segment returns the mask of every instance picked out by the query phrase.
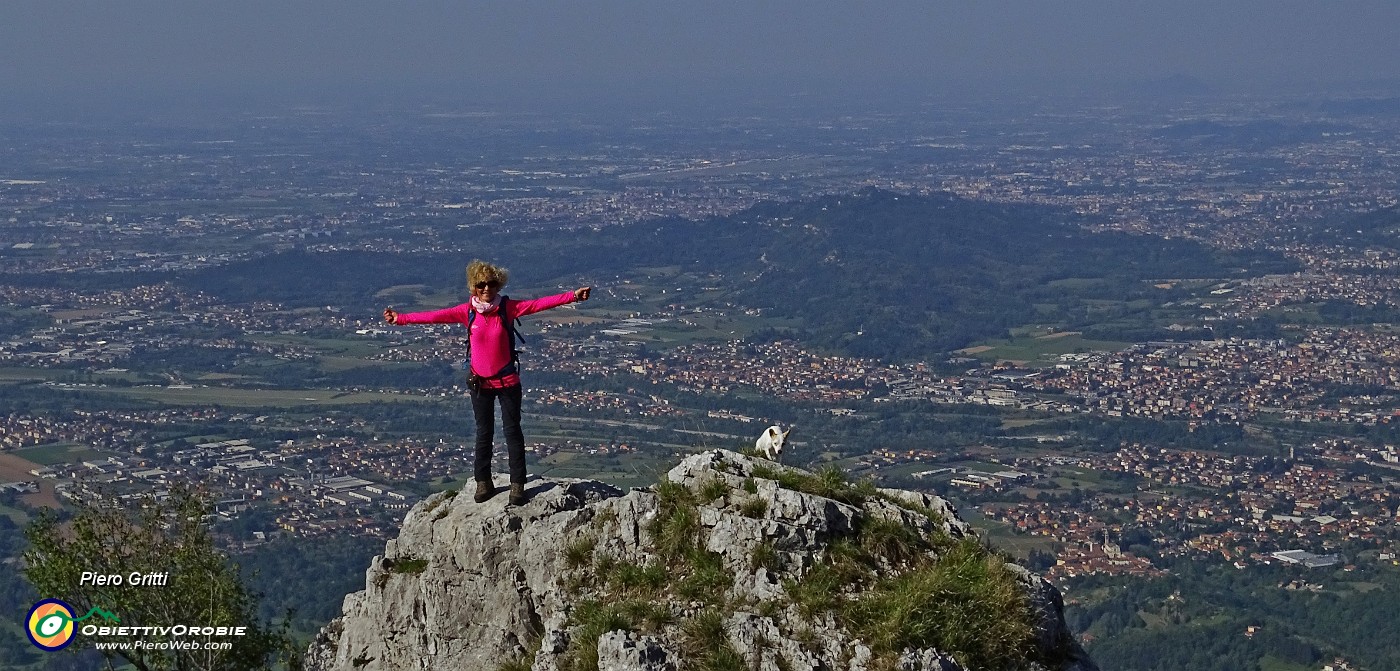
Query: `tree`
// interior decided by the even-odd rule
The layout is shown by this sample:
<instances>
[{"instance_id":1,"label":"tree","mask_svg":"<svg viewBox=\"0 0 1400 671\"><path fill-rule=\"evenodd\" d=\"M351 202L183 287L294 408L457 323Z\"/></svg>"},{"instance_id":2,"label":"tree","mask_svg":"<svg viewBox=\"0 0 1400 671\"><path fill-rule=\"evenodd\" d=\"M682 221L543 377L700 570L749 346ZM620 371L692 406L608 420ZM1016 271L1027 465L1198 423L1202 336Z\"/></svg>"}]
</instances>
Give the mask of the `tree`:
<instances>
[{"instance_id":1,"label":"tree","mask_svg":"<svg viewBox=\"0 0 1400 671\"><path fill-rule=\"evenodd\" d=\"M25 532L32 546L24 555L26 576L43 598L60 598L74 608L73 617L81 619L97 607L115 617L119 622L94 618L74 628L80 633L87 625L154 628L123 636L77 635L72 647L90 647L94 640L116 643L117 649L99 651L109 659L119 656L141 671L176 670L206 671L267 668L273 660L295 666L299 663L285 624L278 628L261 621L257 614L257 596L244 587L238 570L214 547L204 521L210 507L194 493L179 490L162 502L147 498L135 513L112 506L79 505L70 523L64 525L48 514L37 518ZM229 649L160 649L162 643L201 647L206 643L230 643ZM203 629L244 627L242 635L219 635ZM189 634L188 628L201 628L198 635Z\"/></svg>"}]
</instances>

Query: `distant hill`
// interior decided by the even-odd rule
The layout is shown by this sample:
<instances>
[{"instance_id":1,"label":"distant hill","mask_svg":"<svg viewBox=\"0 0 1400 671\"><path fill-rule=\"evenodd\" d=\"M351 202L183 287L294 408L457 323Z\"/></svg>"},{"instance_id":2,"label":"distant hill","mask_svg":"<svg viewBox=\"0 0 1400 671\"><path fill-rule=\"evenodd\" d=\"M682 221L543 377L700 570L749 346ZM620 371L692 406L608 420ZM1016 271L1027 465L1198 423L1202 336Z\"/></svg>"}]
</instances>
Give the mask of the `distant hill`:
<instances>
[{"instance_id":1,"label":"distant hill","mask_svg":"<svg viewBox=\"0 0 1400 671\"><path fill-rule=\"evenodd\" d=\"M568 262L598 268L667 263L724 274L737 302L806 321L805 339L857 355L894 358L919 358L963 346L1022 324L1071 320L1086 300L1125 300L1153 295L1147 280L1157 278L1228 277L1293 269L1290 262L1268 254L1219 252L1193 242L1123 234L1086 232L1072 214L1049 207L984 203L946 195L908 196L870 189L859 194L829 197L807 202L761 205L726 219L606 229L572 244L577 254ZM1076 281L1050 286L1055 279Z\"/></svg>"},{"instance_id":2,"label":"distant hill","mask_svg":"<svg viewBox=\"0 0 1400 671\"><path fill-rule=\"evenodd\" d=\"M1337 220L1324 222L1309 229L1307 236L1311 241L1333 244L1342 244L1400 249L1400 207L1391 207Z\"/></svg>"},{"instance_id":3,"label":"distant hill","mask_svg":"<svg viewBox=\"0 0 1400 671\"><path fill-rule=\"evenodd\" d=\"M1145 280L1160 278L1233 277L1294 269L1289 261L1265 253L1222 252L1194 242L1124 234L1087 232L1073 214L1050 207L985 203L948 195L910 196L869 189L861 193L793 203L762 204L733 216L698 221L664 220L592 230L512 235L486 233L473 236L483 255L507 265L519 279L569 281L578 276L609 277L643 266L678 266L692 273L721 275L732 303L764 309L771 315L802 319L808 327L796 335L811 342L857 355L899 359L922 358L1029 323L1074 323L1086 302L1160 296ZM392 285L420 283L447 289L461 289L462 254L406 256L358 252L315 254L296 252L193 274L185 278L190 286L236 300L274 300L295 305L337 305L368 309L377 304L373 292Z\"/></svg>"}]
</instances>

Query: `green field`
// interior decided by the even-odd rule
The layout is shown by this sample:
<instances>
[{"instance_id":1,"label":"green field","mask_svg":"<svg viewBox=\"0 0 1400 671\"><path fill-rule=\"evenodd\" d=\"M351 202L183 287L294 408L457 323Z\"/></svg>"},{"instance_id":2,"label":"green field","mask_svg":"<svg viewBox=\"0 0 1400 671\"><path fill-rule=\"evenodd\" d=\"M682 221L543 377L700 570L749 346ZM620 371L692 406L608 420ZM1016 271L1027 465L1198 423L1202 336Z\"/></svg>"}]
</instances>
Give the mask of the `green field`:
<instances>
[{"instance_id":1,"label":"green field","mask_svg":"<svg viewBox=\"0 0 1400 671\"><path fill-rule=\"evenodd\" d=\"M334 373L352 369L369 367L378 368L396 368L408 370L422 368L423 364L417 363L381 361L345 356L323 356L318 359L319 368L325 373Z\"/></svg>"},{"instance_id":2,"label":"green field","mask_svg":"<svg viewBox=\"0 0 1400 671\"><path fill-rule=\"evenodd\" d=\"M1316 667L1298 664L1270 656L1266 656L1259 660L1259 665L1260 671L1310 671Z\"/></svg>"},{"instance_id":3,"label":"green field","mask_svg":"<svg viewBox=\"0 0 1400 671\"><path fill-rule=\"evenodd\" d=\"M605 455L593 455L577 452L558 452L539 460L527 456L531 476L554 478L568 478L598 480L615 486L625 491L633 487L646 487L654 484L679 460L667 454L663 457L636 453ZM445 483L434 481L430 486L435 490L455 490L470 492L474 489L472 472L459 473Z\"/></svg>"},{"instance_id":4,"label":"green field","mask_svg":"<svg viewBox=\"0 0 1400 671\"><path fill-rule=\"evenodd\" d=\"M1064 334L1021 335L1008 339L997 339L980 342L971 348L979 351L965 351L968 355L987 361L1016 361L1032 366L1049 366L1059 362L1060 355L1101 351L1118 351L1127 347L1132 343L1086 339L1076 333Z\"/></svg>"},{"instance_id":5,"label":"green field","mask_svg":"<svg viewBox=\"0 0 1400 671\"><path fill-rule=\"evenodd\" d=\"M248 335L248 341L271 344L299 346L314 350L321 355L347 357L361 359L384 352L385 347L382 343L362 338L351 337L341 338L316 338L305 336L280 334L264 335Z\"/></svg>"},{"instance_id":6,"label":"green field","mask_svg":"<svg viewBox=\"0 0 1400 671\"><path fill-rule=\"evenodd\" d=\"M13 454L29 461L46 466L68 463L76 463L86 460L115 456L115 453L106 453L83 446L71 443L57 443L14 451Z\"/></svg>"},{"instance_id":7,"label":"green field","mask_svg":"<svg viewBox=\"0 0 1400 671\"><path fill-rule=\"evenodd\" d=\"M439 399L417 395L370 392L359 392L347 393L328 390L248 389L214 387L173 388L167 387L135 387L131 388L86 388L82 391L107 393L128 398L145 400L174 405L216 405L247 408L264 407L283 407L307 405L348 405L378 402L435 402Z\"/></svg>"},{"instance_id":8,"label":"green field","mask_svg":"<svg viewBox=\"0 0 1400 671\"><path fill-rule=\"evenodd\" d=\"M664 456L636 452L610 455L592 455L574 452L560 452L546 457L531 469L540 476L559 478L574 478L599 480L626 490L631 487L643 487L652 485L659 481L665 472L674 466L679 460L667 452Z\"/></svg>"},{"instance_id":9,"label":"green field","mask_svg":"<svg viewBox=\"0 0 1400 671\"><path fill-rule=\"evenodd\" d=\"M1047 537L1018 534L1011 531L1010 526L987 518L971 506L964 504L957 504L959 516L995 547L1005 551L1018 559L1026 558L1032 549L1048 552L1052 551L1054 541Z\"/></svg>"},{"instance_id":10,"label":"green field","mask_svg":"<svg viewBox=\"0 0 1400 671\"><path fill-rule=\"evenodd\" d=\"M0 384L7 383L55 379L67 371L52 371L43 369L25 368L0 368Z\"/></svg>"}]
</instances>

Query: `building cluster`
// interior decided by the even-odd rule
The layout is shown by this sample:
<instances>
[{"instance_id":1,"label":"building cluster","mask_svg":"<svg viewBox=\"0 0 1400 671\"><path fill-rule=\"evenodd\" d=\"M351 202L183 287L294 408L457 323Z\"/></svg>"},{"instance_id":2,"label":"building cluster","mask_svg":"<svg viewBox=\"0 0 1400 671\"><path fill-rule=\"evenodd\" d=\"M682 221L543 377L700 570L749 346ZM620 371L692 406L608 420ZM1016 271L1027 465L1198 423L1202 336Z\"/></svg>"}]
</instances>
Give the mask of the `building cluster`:
<instances>
[{"instance_id":1,"label":"building cluster","mask_svg":"<svg viewBox=\"0 0 1400 671\"><path fill-rule=\"evenodd\" d=\"M1039 498L1034 487L1021 490L1031 495L1018 501L984 506L984 512L1019 533L1051 538L1061 549L1054 575L1068 576L1124 570L1137 562L1132 549L1117 549L1119 563L1105 565L1101 560L1106 546L1128 537L1160 556L1217 557L1241 565L1287 562L1321 567L1369 549L1391 558L1400 542L1400 501L1394 479L1350 473L1345 464L1354 462L1358 445L1351 441L1335 440L1313 446L1306 460L1224 455L1197 451L1160 449L1138 444L1125 445L1115 453L1076 458L1042 457L1025 460L1019 467L1045 478L1067 465L1090 471L1124 475L1137 485L1130 494L1099 494L1076 501ZM1393 448L1385 453L1394 460Z\"/></svg>"},{"instance_id":2,"label":"building cluster","mask_svg":"<svg viewBox=\"0 0 1400 671\"><path fill-rule=\"evenodd\" d=\"M1339 420L1367 424L1388 423L1400 413L1400 395L1379 391L1400 387L1400 334L1364 329L1340 328L1311 328L1300 341L1232 339L1202 341L1147 343L1095 357L1085 365L1065 365L1022 381L1019 387L1028 391L1066 396L1081 409L1113 416L1132 416L1240 422L1265 413L1294 421Z\"/></svg>"}]
</instances>

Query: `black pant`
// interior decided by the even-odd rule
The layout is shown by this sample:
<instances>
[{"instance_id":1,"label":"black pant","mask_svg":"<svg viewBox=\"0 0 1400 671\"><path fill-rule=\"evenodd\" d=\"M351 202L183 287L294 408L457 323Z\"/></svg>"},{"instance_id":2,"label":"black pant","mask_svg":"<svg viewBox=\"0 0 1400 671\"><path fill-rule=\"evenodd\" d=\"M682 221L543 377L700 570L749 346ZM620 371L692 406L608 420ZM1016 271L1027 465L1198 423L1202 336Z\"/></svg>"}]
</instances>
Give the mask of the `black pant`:
<instances>
[{"instance_id":1,"label":"black pant","mask_svg":"<svg viewBox=\"0 0 1400 671\"><path fill-rule=\"evenodd\" d=\"M508 451L510 482L524 484L526 480L525 452L521 420L522 388L520 384L499 389L483 388L471 393L472 403L476 425L474 477L477 482L490 482L492 478L491 468L495 420L494 415L495 400L499 399L502 411L502 424Z\"/></svg>"}]
</instances>

